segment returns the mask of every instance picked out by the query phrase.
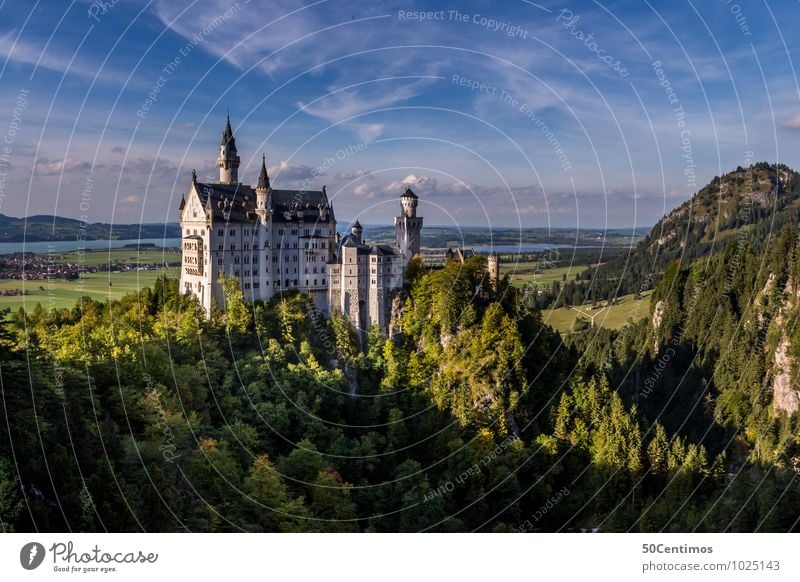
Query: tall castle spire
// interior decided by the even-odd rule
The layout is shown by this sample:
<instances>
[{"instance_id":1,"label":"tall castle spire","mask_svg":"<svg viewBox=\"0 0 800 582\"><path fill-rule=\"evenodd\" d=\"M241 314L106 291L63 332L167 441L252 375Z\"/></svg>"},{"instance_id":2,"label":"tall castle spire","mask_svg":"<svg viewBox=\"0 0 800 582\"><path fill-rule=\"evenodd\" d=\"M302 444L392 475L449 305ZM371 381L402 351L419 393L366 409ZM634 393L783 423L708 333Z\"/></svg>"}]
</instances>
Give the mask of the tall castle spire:
<instances>
[{"instance_id":1,"label":"tall castle spire","mask_svg":"<svg viewBox=\"0 0 800 582\"><path fill-rule=\"evenodd\" d=\"M220 147L220 154L218 158L218 166L220 171L219 180L221 184L238 184L238 170L240 163L240 159L237 152L235 140L231 126L229 114L227 118L226 126L223 132Z\"/></svg>"},{"instance_id":2,"label":"tall castle spire","mask_svg":"<svg viewBox=\"0 0 800 582\"><path fill-rule=\"evenodd\" d=\"M264 155L262 153L262 164L256 190L256 214L260 217L263 224L266 224L270 209L270 205L268 199L271 192L271 188Z\"/></svg>"}]
</instances>

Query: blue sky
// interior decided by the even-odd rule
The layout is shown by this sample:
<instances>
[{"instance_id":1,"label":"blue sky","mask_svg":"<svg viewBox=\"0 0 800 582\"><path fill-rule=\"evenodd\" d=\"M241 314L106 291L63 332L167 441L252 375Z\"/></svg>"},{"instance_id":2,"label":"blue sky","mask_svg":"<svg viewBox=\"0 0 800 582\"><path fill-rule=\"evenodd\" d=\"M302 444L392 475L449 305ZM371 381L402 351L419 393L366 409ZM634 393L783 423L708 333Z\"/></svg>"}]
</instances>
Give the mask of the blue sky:
<instances>
[{"instance_id":1,"label":"blue sky","mask_svg":"<svg viewBox=\"0 0 800 582\"><path fill-rule=\"evenodd\" d=\"M340 221L358 218L367 223L390 223L406 184L418 192L427 224L560 227L650 226L715 176L751 161L780 161L800 169L800 86L797 81L799 4L788 1L530 2L523 0L454 2L242 0L238 1L125 0L100 2L50 0L24 4L5 2L0 9L0 129L6 148L0 167L0 213L11 215L52 214L108 222L173 221L193 167L202 179L214 179L219 137L229 108L242 160L244 182L255 182L262 153L266 154L275 187L328 187Z\"/></svg>"}]
</instances>

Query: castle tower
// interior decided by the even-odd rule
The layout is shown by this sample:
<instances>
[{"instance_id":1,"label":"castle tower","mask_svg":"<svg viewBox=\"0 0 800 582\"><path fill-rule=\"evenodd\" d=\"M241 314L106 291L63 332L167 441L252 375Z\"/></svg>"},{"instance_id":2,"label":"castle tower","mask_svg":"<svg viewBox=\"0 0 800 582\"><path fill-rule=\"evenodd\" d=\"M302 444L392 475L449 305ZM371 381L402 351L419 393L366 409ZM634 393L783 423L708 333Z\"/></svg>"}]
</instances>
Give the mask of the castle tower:
<instances>
[{"instance_id":1,"label":"castle tower","mask_svg":"<svg viewBox=\"0 0 800 582\"><path fill-rule=\"evenodd\" d=\"M258 182L256 189L256 214L260 217L262 224L266 225L269 214L270 206L268 198L271 192L271 188L265 161L265 156L262 155L262 164Z\"/></svg>"},{"instance_id":2,"label":"castle tower","mask_svg":"<svg viewBox=\"0 0 800 582\"><path fill-rule=\"evenodd\" d=\"M220 154L217 161L220 172L219 177L219 183L224 184L238 184L238 169L240 164L240 160L236 148L235 139L231 127L229 115L228 117L225 130L223 132L220 147Z\"/></svg>"},{"instance_id":3,"label":"castle tower","mask_svg":"<svg viewBox=\"0 0 800 582\"><path fill-rule=\"evenodd\" d=\"M500 278L500 274L499 255L493 253L488 255L488 272L489 278L492 284L496 287L498 283Z\"/></svg>"},{"instance_id":4,"label":"castle tower","mask_svg":"<svg viewBox=\"0 0 800 582\"><path fill-rule=\"evenodd\" d=\"M401 206L401 216L395 217L396 236L397 244L403 257L403 264L404 268L412 258L420 253L421 235L421 230L423 222L423 217L417 217L416 213L418 202L418 197L409 187L400 198Z\"/></svg>"},{"instance_id":5,"label":"castle tower","mask_svg":"<svg viewBox=\"0 0 800 582\"><path fill-rule=\"evenodd\" d=\"M352 224L351 232L354 236L358 238L359 242L362 242L362 237L363 229L358 220L357 219L353 225Z\"/></svg>"}]
</instances>

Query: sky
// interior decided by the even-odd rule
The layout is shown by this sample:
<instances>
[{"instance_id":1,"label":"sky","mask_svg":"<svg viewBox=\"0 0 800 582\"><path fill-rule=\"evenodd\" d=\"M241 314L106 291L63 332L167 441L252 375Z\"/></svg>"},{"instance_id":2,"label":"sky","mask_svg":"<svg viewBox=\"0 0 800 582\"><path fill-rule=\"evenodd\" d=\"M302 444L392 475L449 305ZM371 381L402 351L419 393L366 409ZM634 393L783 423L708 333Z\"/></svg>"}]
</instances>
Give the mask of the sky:
<instances>
[{"instance_id":1,"label":"sky","mask_svg":"<svg viewBox=\"0 0 800 582\"><path fill-rule=\"evenodd\" d=\"M676 0L535 2L525 0L438 2L420 1L290 0L50 0L0 5L0 213L13 216L49 214L110 223L177 222L179 203L196 168L199 180L215 181L220 136L229 112L242 162L240 180L254 184L265 154L273 187L319 189L325 184L339 220L385 225L399 212L399 196L409 186L418 194L426 225L577 228L649 227L718 175L755 161L779 162L800 169L800 86L797 79L800 3L793 1Z\"/></svg>"}]
</instances>

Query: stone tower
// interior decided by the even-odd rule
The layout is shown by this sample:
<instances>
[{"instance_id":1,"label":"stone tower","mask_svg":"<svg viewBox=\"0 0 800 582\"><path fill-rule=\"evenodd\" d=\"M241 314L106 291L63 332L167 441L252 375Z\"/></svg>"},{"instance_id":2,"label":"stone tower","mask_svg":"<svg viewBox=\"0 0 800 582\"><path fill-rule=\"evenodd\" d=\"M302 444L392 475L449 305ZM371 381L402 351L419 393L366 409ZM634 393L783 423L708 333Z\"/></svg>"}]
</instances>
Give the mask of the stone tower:
<instances>
[{"instance_id":1,"label":"stone tower","mask_svg":"<svg viewBox=\"0 0 800 582\"><path fill-rule=\"evenodd\" d=\"M240 163L240 159L238 155L229 117L228 115L225 129L223 132L220 147L220 154L218 159L219 175L219 184L238 184L238 170Z\"/></svg>"},{"instance_id":2,"label":"stone tower","mask_svg":"<svg viewBox=\"0 0 800 582\"><path fill-rule=\"evenodd\" d=\"M499 255L493 253L488 255L488 272L489 278L491 282L495 287L499 281L500 275Z\"/></svg>"},{"instance_id":3,"label":"stone tower","mask_svg":"<svg viewBox=\"0 0 800 582\"><path fill-rule=\"evenodd\" d=\"M263 225L267 225L270 209L269 196L271 193L271 188L265 161L265 156L262 156L262 164L258 182L255 190L256 194L256 213L259 217Z\"/></svg>"},{"instance_id":4,"label":"stone tower","mask_svg":"<svg viewBox=\"0 0 800 582\"><path fill-rule=\"evenodd\" d=\"M401 206L401 215L395 218L396 236L397 244L404 259L404 268L412 258L420 253L421 233L423 218L417 216L418 197L409 187L400 198Z\"/></svg>"}]
</instances>

